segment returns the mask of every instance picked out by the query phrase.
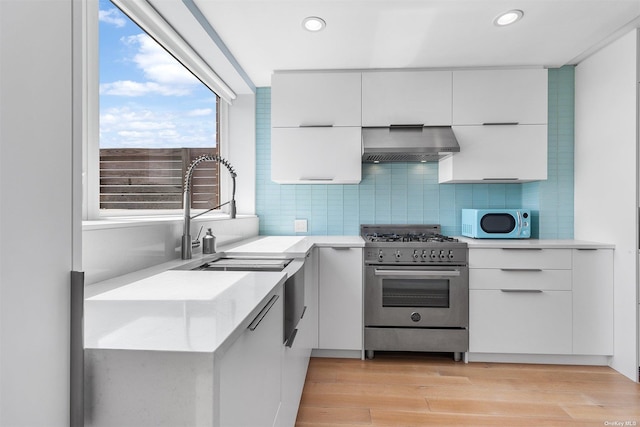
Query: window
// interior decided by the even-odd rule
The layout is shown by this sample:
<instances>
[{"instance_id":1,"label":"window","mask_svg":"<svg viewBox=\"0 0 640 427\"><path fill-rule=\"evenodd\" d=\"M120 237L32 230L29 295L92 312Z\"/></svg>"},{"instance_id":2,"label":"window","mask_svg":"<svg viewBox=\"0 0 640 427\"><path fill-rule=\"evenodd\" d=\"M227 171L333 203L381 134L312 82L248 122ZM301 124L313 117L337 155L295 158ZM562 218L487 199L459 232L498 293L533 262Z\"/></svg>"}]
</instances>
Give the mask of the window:
<instances>
[{"instance_id":1,"label":"window","mask_svg":"<svg viewBox=\"0 0 640 427\"><path fill-rule=\"evenodd\" d=\"M108 0L99 0L99 172L99 212L109 214L137 211L181 209L184 176L187 166L198 156L204 154L218 154L220 147L220 99L214 92ZM218 163L205 162L196 169L192 183L192 209L210 209L220 204Z\"/></svg>"}]
</instances>

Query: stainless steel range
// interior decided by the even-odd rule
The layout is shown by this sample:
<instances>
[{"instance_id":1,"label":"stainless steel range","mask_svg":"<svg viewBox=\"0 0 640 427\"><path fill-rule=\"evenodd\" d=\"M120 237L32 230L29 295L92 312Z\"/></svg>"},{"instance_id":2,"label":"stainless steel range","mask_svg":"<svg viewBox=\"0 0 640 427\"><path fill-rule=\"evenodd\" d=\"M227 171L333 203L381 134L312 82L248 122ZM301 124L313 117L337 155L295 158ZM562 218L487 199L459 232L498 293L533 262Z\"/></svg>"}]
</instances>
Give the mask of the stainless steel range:
<instances>
[{"instance_id":1,"label":"stainless steel range","mask_svg":"<svg viewBox=\"0 0 640 427\"><path fill-rule=\"evenodd\" d=\"M383 351L453 352L455 361L462 359L462 354L468 350L468 318L469 292L467 244L440 234L440 225L361 225L361 235L365 241L364 264L364 347L368 358L372 358L376 350Z\"/></svg>"}]
</instances>

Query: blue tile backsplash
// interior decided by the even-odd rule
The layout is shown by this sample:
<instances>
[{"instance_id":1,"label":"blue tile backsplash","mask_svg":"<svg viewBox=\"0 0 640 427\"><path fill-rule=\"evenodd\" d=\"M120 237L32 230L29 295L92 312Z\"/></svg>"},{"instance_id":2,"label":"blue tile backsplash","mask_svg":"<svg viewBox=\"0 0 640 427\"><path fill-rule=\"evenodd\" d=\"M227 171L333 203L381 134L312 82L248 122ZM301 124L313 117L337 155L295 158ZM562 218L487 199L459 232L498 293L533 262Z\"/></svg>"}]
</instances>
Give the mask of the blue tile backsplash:
<instances>
[{"instance_id":1,"label":"blue tile backsplash","mask_svg":"<svg viewBox=\"0 0 640 427\"><path fill-rule=\"evenodd\" d=\"M272 182L270 178L270 136L271 132L270 109L271 88L258 88L256 95L256 177L256 207L260 222L260 235L358 235L360 224L387 224L434 223L441 224L443 233L449 235L461 235L461 208L512 208L523 207L531 209L534 217L533 237L554 239L573 239L573 159L574 67L567 66L549 70L548 180L522 184L438 184L438 163L406 163L362 164L362 180L359 184L345 185L283 185ZM308 219L308 233L294 233L294 219Z\"/></svg>"}]
</instances>

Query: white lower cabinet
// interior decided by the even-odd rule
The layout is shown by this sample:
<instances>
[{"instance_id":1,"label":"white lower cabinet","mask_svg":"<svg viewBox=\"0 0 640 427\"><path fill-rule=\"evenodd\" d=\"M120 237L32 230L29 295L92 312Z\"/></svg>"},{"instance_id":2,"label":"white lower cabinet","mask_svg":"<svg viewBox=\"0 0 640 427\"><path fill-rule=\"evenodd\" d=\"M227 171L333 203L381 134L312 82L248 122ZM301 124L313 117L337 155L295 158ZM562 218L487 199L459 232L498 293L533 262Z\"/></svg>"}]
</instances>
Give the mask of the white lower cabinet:
<instances>
[{"instance_id":1,"label":"white lower cabinet","mask_svg":"<svg viewBox=\"0 0 640 427\"><path fill-rule=\"evenodd\" d=\"M613 355L613 250L599 249L601 250L573 250L573 323L574 327L573 340L573 350L574 354L597 355Z\"/></svg>"},{"instance_id":2,"label":"white lower cabinet","mask_svg":"<svg viewBox=\"0 0 640 427\"><path fill-rule=\"evenodd\" d=\"M334 247L320 247L319 252L319 312L318 316L319 326L319 349L328 350L363 350L363 313L362 309L363 299L362 276L363 255L362 248Z\"/></svg>"},{"instance_id":3,"label":"white lower cabinet","mask_svg":"<svg viewBox=\"0 0 640 427\"><path fill-rule=\"evenodd\" d=\"M572 350L571 310L572 298L570 291L517 291L495 290L470 290L470 339L469 350L473 352L494 353L559 354L571 354Z\"/></svg>"},{"instance_id":4,"label":"white lower cabinet","mask_svg":"<svg viewBox=\"0 0 640 427\"><path fill-rule=\"evenodd\" d=\"M613 259L612 250L605 249L581 250L568 248L554 249L469 249L470 281L469 333L470 339L469 351L473 353L567 355L611 355L613 343Z\"/></svg>"},{"instance_id":5,"label":"white lower cabinet","mask_svg":"<svg viewBox=\"0 0 640 427\"><path fill-rule=\"evenodd\" d=\"M281 397L281 363L283 343L283 295L281 289L275 302L266 313L262 310L254 321L220 358L215 365L219 379L218 422L213 424L222 427L261 427L270 427L274 425L280 407Z\"/></svg>"}]
</instances>

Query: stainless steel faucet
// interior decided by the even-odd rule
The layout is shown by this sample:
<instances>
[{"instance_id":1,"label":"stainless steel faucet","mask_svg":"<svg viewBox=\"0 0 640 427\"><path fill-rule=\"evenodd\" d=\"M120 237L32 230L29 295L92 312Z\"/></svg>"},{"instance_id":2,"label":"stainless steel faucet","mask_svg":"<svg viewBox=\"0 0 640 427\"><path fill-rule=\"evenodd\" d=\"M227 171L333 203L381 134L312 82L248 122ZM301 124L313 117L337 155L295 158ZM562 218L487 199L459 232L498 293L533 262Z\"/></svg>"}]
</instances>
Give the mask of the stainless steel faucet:
<instances>
[{"instance_id":1,"label":"stainless steel faucet","mask_svg":"<svg viewBox=\"0 0 640 427\"><path fill-rule=\"evenodd\" d=\"M217 155L204 155L200 156L193 161L188 168L185 175L183 194L184 216L184 225L182 239L181 250L182 260L192 259L192 250L193 244L190 233L190 220L227 204L230 205L229 211L231 219L236 218L236 204L235 200L236 182L237 175L233 168L227 160ZM205 161L215 161L225 166L228 170L232 179L232 197L230 201L226 202L192 217L190 216L191 194L191 184L193 172L198 165Z\"/></svg>"}]
</instances>

